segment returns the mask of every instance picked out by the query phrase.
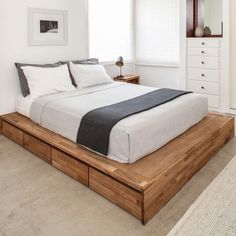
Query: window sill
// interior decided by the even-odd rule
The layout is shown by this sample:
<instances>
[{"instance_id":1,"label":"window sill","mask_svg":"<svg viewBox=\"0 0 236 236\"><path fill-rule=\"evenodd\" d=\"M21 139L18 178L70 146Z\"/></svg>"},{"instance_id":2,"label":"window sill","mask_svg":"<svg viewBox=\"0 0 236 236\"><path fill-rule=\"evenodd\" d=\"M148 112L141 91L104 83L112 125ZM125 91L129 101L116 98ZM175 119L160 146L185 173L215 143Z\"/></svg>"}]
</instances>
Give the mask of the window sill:
<instances>
[{"instance_id":1,"label":"window sill","mask_svg":"<svg viewBox=\"0 0 236 236\"><path fill-rule=\"evenodd\" d=\"M115 65L116 61L101 61L99 64L106 66L106 65L110 66L108 65ZM124 65L127 64L135 64L135 60L126 60L125 62L124 60Z\"/></svg>"},{"instance_id":2,"label":"window sill","mask_svg":"<svg viewBox=\"0 0 236 236\"><path fill-rule=\"evenodd\" d=\"M134 64L137 66L141 66L154 67L165 67L178 68L180 67L180 63L176 62L161 62L155 61L151 62L150 60L150 62L146 61L138 61Z\"/></svg>"},{"instance_id":3,"label":"window sill","mask_svg":"<svg viewBox=\"0 0 236 236\"><path fill-rule=\"evenodd\" d=\"M180 63L176 62L166 62L150 61L140 61L130 60L126 60L125 62L124 60L124 65L131 64L133 64L139 66L156 67L165 67L178 68L180 67ZM115 65L116 61L101 61L100 64L106 66L110 66Z\"/></svg>"}]
</instances>

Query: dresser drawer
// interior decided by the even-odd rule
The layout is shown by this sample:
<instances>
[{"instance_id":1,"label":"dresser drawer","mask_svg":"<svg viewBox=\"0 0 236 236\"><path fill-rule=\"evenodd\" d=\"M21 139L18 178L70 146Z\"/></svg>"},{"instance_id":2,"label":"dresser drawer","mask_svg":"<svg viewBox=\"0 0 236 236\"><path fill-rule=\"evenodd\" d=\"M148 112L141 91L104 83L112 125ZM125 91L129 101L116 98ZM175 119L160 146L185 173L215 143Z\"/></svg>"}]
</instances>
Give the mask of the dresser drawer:
<instances>
[{"instance_id":1,"label":"dresser drawer","mask_svg":"<svg viewBox=\"0 0 236 236\"><path fill-rule=\"evenodd\" d=\"M218 69L219 67L219 58L211 57L207 57L193 56L189 56L188 66L192 68L196 68L213 69Z\"/></svg>"},{"instance_id":2,"label":"dresser drawer","mask_svg":"<svg viewBox=\"0 0 236 236\"><path fill-rule=\"evenodd\" d=\"M220 55L220 50L217 48L189 48L188 51L188 55L191 56L200 56L215 57L219 57Z\"/></svg>"},{"instance_id":3,"label":"dresser drawer","mask_svg":"<svg viewBox=\"0 0 236 236\"><path fill-rule=\"evenodd\" d=\"M2 121L2 131L3 135L4 135L16 143L22 146L23 146L23 131L22 131L14 126L4 121Z\"/></svg>"},{"instance_id":4,"label":"dresser drawer","mask_svg":"<svg viewBox=\"0 0 236 236\"><path fill-rule=\"evenodd\" d=\"M51 146L40 140L26 133L24 133L24 148L36 155L43 160L51 164Z\"/></svg>"},{"instance_id":5,"label":"dresser drawer","mask_svg":"<svg viewBox=\"0 0 236 236\"><path fill-rule=\"evenodd\" d=\"M207 39L202 38L198 39L189 39L188 42L188 47L191 48L219 48L220 46L220 40L218 39Z\"/></svg>"},{"instance_id":6,"label":"dresser drawer","mask_svg":"<svg viewBox=\"0 0 236 236\"><path fill-rule=\"evenodd\" d=\"M219 93L219 87L218 83L200 82L202 81L189 80L188 83L188 89L194 92L206 94L213 95L218 95Z\"/></svg>"},{"instance_id":7,"label":"dresser drawer","mask_svg":"<svg viewBox=\"0 0 236 236\"><path fill-rule=\"evenodd\" d=\"M188 79L192 80L196 80L210 82L219 82L219 72L218 70L208 69L198 69L190 68L188 71Z\"/></svg>"}]
</instances>

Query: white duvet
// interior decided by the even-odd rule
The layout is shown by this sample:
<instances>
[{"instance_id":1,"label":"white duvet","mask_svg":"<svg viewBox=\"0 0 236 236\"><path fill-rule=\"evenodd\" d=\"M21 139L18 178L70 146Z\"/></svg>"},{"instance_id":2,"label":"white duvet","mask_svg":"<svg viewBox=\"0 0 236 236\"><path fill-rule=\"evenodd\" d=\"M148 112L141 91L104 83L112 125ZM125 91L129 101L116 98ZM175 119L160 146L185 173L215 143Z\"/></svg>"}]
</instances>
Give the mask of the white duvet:
<instances>
[{"instance_id":1,"label":"white duvet","mask_svg":"<svg viewBox=\"0 0 236 236\"><path fill-rule=\"evenodd\" d=\"M196 94L192 93L180 97L170 102L144 112L126 118L117 123L113 128L110 135L110 140L108 158L123 163L132 163L158 149L196 124L204 118L208 112L207 98ZM90 87L71 92L48 95L32 101L29 97L25 99L25 108L23 100L18 98L17 107L17 111L29 117L29 113L32 105L37 103L44 104L43 112L41 115L40 121L35 119L34 121L45 127L75 142L78 130L74 129L75 125L79 126L81 119L87 112L100 107L113 104L145 94L156 89L154 88L137 85L116 82L108 84ZM58 119L53 119L48 111L52 112ZM75 118L73 114L76 114L76 120Z\"/></svg>"}]
</instances>

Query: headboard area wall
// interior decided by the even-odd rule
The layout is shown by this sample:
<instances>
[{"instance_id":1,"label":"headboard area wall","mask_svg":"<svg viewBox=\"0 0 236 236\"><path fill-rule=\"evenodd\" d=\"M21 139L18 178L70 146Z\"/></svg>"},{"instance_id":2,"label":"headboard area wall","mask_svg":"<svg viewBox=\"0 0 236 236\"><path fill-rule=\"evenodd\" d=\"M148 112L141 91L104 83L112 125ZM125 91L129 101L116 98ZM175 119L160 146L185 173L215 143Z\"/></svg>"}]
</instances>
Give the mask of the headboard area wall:
<instances>
[{"instance_id":1,"label":"headboard area wall","mask_svg":"<svg viewBox=\"0 0 236 236\"><path fill-rule=\"evenodd\" d=\"M49 63L61 60L84 58L88 56L87 12L87 5L86 0L23 0L18 1L12 0L1 1L0 6L0 27L1 31L0 44L0 115L15 111L15 98L18 93L20 93L20 89L14 62L40 63ZM37 8L64 10L68 11L68 44L64 46L29 46L28 41L28 7Z\"/></svg>"}]
</instances>

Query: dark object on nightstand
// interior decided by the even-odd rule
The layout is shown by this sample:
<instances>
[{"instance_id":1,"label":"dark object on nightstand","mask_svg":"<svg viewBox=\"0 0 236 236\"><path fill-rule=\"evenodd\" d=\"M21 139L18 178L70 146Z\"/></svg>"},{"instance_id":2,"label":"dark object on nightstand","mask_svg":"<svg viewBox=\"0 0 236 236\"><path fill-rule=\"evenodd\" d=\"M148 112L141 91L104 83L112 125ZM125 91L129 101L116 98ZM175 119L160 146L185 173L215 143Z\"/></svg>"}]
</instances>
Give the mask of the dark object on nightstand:
<instances>
[{"instance_id":1,"label":"dark object on nightstand","mask_svg":"<svg viewBox=\"0 0 236 236\"><path fill-rule=\"evenodd\" d=\"M139 84L139 78L141 78L137 75L126 75L122 77L114 77L113 79L116 81L131 83L135 84Z\"/></svg>"},{"instance_id":2,"label":"dark object on nightstand","mask_svg":"<svg viewBox=\"0 0 236 236\"><path fill-rule=\"evenodd\" d=\"M123 57L121 56L120 56L115 64L116 64L116 66L120 67L120 75L116 77L117 79L121 78L125 78L124 77L122 74L122 68L124 65Z\"/></svg>"}]
</instances>

